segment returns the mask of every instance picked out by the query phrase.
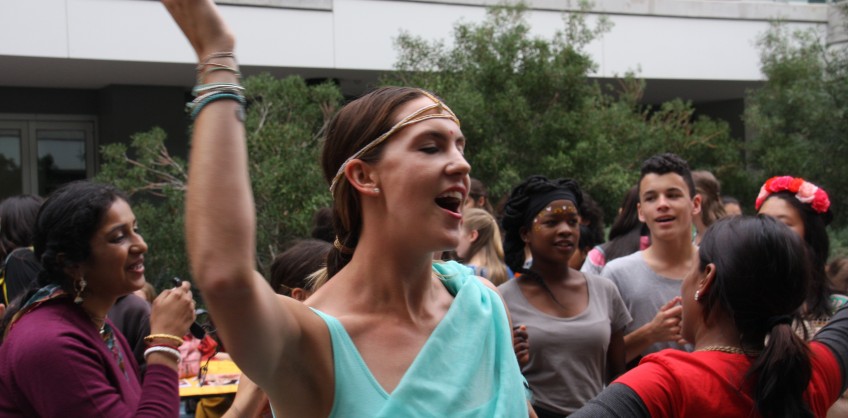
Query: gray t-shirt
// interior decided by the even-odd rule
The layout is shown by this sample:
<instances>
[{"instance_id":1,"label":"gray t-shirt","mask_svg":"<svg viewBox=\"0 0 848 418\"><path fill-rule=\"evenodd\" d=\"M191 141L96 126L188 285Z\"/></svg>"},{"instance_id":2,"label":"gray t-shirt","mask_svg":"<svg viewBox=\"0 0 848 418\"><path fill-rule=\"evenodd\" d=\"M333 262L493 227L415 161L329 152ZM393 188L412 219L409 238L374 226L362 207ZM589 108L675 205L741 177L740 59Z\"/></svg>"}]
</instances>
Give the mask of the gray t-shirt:
<instances>
[{"instance_id":1,"label":"gray t-shirt","mask_svg":"<svg viewBox=\"0 0 848 418\"><path fill-rule=\"evenodd\" d=\"M575 317L561 318L543 313L530 304L521 291L516 280L510 280L498 287L507 305L514 325L526 325L530 349L530 361L521 369L532 391L534 405L552 411L568 415L575 411L600 393L604 386L606 367L606 357L612 331L622 330L631 320L617 289L613 283L600 276L585 274L590 300L586 309Z\"/></svg>"},{"instance_id":2,"label":"gray t-shirt","mask_svg":"<svg viewBox=\"0 0 848 418\"><path fill-rule=\"evenodd\" d=\"M613 260L604 267L602 275L610 279L618 288L626 306L634 320L626 327L626 333L630 333L651 321L662 306L675 297L681 295L681 289L682 279L673 279L657 275L645 262L642 251ZM673 348L688 351L693 351L691 345L682 346L674 342L662 342L652 344L647 350L639 354L644 355L662 350L666 348Z\"/></svg>"}]
</instances>

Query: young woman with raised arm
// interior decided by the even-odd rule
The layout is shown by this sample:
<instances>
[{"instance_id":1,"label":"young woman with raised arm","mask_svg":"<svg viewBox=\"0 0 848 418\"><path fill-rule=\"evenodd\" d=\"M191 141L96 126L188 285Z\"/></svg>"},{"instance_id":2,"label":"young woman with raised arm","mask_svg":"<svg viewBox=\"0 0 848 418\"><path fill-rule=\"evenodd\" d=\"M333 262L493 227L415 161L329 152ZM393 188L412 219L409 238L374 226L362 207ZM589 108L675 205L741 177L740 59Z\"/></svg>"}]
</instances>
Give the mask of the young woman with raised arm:
<instances>
[{"instance_id":1,"label":"young woman with raised arm","mask_svg":"<svg viewBox=\"0 0 848 418\"><path fill-rule=\"evenodd\" d=\"M325 129L322 166L332 194L336 243L328 259L328 280L305 304L277 297L255 268L255 214L247 167L242 105L244 101L234 54L235 39L211 0L164 0L165 4L200 57L199 78L193 110L195 118L187 199L187 241L193 274L230 354L244 372L267 393L276 416L321 417L361 416L378 417L414 416L513 417L529 415L524 386L512 347L512 338L506 310L496 290L456 263L433 263L432 252L455 248L459 239L462 204L467 195L470 168L463 155L465 141L455 114L431 93L413 88L381 88L343 107Z\"/></svg>"}]
</instances>

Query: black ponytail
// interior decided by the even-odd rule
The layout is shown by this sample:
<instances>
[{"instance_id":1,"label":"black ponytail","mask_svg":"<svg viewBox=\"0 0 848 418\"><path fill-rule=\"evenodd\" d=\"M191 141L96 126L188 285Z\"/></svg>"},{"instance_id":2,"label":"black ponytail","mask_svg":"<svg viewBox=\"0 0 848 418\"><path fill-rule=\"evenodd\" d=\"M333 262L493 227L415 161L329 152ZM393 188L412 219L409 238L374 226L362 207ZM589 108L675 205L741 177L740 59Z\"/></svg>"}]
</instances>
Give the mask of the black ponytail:
<instances>
[{"instance_id":1,"label":"black ponytail","mask_svg":"<svg viewBox=\"0 0 848 418\"><path fill-rule=\"evenodd\" d=\"M806 342L796 334L791 322L800 320L799 310L807 296L811 272L804 242L785 225L768 216L748 217L737 216L719 220L707 229L699 249L700 267L703 271L708 264L714 264L716 273L708 292L700 298L706 320L713 309L720 309L731 316L740 335L742 346L748 353L758 353L752 359L752 365L746 374L757 410L763 418L790 417L814 417L803 397L811 377L810 353Z\"/></svg>"}]
</instances>

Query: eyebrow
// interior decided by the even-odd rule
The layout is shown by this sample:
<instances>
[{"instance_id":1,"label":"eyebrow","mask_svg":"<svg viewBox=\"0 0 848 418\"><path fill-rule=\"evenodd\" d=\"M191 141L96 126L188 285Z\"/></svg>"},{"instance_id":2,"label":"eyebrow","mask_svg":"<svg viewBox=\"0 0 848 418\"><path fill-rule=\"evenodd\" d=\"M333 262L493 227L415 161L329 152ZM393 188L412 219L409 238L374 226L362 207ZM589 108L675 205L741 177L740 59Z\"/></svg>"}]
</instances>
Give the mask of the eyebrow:
<instances>
[{"instance_id":1,"label":"eyebrow","mask_svg":"<svg viewBox=\"0 0 848 418\"><path fill-rule=\"evenodd\" d=\"M446 133L439 129L430 128L425 131L421 132L417 137L434 137L442 141L446 141L451 140ZM456 136L456 141L459 142L466 143L466 138L462 135Z\"/></svg>"},{"instance_id":2,"label":"eyebrow","mask_svg":"<svg viewBox=\"0 0 848 418\"><path fill-rule=\"evenodd\" d=\"M106 235L112 234L114 232L121 229L125 228L127 225L127 223L121 223L114 226L106 231ZM133 226L137 224L137 219L133 219L130 225Z\"/></svg>"},{"instance_id":3,"label":"eyebrow","mask_svg":"<svg viewBox=\"0 0 848 418\"><path fill-rule=\"evenodd\" d=\"M647 194L667 193L671 191L677 191L683 193L684 193L684 189L676 186L672 186L661 190L650 189L646 190L642 193L642 196L649 195Z\"/></svg>"}]
</instances>

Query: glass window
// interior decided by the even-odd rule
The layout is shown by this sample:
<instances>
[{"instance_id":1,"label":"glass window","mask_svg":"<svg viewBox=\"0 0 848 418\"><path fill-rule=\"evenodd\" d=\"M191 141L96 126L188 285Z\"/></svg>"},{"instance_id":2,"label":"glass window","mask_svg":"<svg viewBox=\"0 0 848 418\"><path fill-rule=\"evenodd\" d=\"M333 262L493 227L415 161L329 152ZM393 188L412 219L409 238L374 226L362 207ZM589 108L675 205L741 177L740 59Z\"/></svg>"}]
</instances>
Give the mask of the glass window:
<instances>
[{"instance_id":1,"label":"glass window","mask_svg":"<svg viewBox=\"0 0 848 418\"><path fill-rule=\"evenodd\" d=\"M83 179L87 177L86 163L87 159L86 140L86 133L81 130L56 130L36 129L38 168L38 194L44 197L63 184L71 181Z\"/></svg>"},{"instance_id":2,"label":"glass window","mask_svg":"<svg viewBox=\"0 0 848 418\"><path fill-rule=\"evenodd\" d=\"M90 177L94 175L95 125L94 118L85 116L57 116L0 114L0 200L13 195L22 194L32 194L44 197L65 183Z\"/></svg>"},{"instance_id":3,"label":"glass window","mask_svg":"<svg viewBox=\"0 0 848 418\"><path fill-rule=\"evenodd\" d=\"M20 130L10 129L0 129L0 180L0 200L10 196L21 194L23 193L23 180L21 142L21 134Z\"/></svg>"}]
</instances>

